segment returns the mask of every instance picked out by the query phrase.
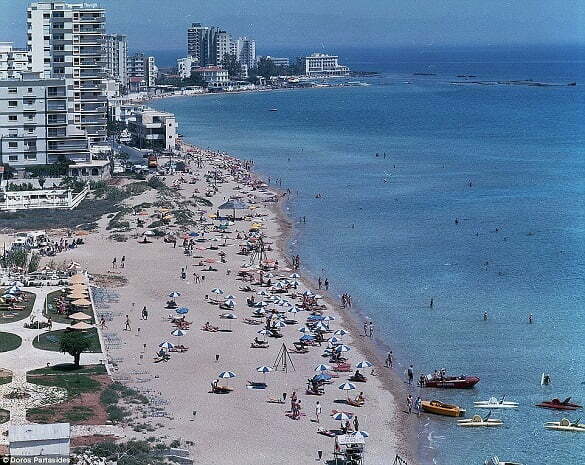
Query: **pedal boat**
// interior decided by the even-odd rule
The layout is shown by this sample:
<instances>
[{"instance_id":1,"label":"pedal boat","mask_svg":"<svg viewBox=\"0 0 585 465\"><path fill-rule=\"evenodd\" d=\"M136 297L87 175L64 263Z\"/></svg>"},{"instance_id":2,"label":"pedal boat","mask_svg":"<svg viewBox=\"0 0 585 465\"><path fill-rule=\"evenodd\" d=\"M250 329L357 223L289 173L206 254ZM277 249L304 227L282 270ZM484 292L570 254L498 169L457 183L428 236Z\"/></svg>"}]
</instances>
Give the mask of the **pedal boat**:
<instances>
[{"instance_id":1,"label":"pedal boat","mask_svg":"<svg viewBox=\"0 0 585 465\"><path fill-rule=\"evenodd\" d=\"M456 405L446 404L436 400L430 401L422 401L421 404L422 408L425 412L440 415L453 417L457 417L464 416L465 410Z\"/></svg>"},{"instance_id":2,"label":"pedal boat","mask_svg":"<svg viewBox=\"0 0 585 465\"><path fill-rule=\"evenodd\" d=\"M457 422L459 426L466 427L484 427L499 426L503 425L503 421L499 419L483 418L479 415L475 415L469 419L458 420Z\"/></svg>"}]
</instances>

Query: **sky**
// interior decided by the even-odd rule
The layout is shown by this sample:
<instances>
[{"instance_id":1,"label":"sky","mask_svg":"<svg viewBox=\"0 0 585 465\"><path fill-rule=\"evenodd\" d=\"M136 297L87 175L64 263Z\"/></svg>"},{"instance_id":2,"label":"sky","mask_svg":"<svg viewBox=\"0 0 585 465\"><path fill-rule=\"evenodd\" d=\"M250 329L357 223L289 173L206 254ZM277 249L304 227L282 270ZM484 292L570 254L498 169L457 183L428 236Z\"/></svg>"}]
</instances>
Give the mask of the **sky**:
<instances>
[{"instance_id":1,"label":"sky","mask_svg":"<svg viewBox=\"0 0 585 465\"><path fill-rule=\"evenodd\" d=\"M542 44L585 44L585 0L102 0L97 3L107 9L107 31L128 34L130 50L175 50L186 48L186 30L192 22L219 26L236 36L247 36L256 39L258 53L287 48L317 51L340 47L389 48L428 46L470 46ZM27 0L0 0L0 41L12 41L19 46L25 46Z\"/></svg>"}]
</instances>

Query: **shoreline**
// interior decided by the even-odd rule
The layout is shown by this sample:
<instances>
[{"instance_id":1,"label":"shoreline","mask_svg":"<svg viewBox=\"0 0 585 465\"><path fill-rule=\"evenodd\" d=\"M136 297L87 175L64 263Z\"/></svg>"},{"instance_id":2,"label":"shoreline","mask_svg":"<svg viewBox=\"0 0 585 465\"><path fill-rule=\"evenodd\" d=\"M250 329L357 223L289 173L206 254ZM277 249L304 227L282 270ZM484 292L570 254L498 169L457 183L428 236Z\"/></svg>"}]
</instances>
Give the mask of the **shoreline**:
<instances>
[{"instance_id":1,"label":"shoreline","mask_svg":"<svg viewBox=\"0 0 585 465\"><path fill-rule=\"evenodd\" d=\"M318 289L319 293L340 318L342 327L348 329L353 338L353 345L369 360L373 362L379 374L378 378L384 387L392 396L395 402L395 409L393 419L395 423L394 433L399 436L397 451L402 457L407 457L408 465L414 465L421 464L421 457L419 439L421 431L418 422L407 422L411 415L405 416L402 407L405 403L409 392L396 366L397 362L396 357L394 361L395 369L384 368L384 361L389 348L387 343L376 338L370 339L361 337L361 322L365 317L359 306L349 308L342 308L339 304L339 296L335 296L330 290ZM284 189L269 184L262 173L257 172L252 166L251 175L267 184L269 189L279 198L278 202L267 208L274 213L280 232L279 236L275 243L275 248L278 254L283 257L287 265L291 265L290 255L292 242L299 233L291 216L287 213L288 205L291 200ZM298 280L317 292L317 280L312 269L305 267L301 256L301 276ZM205 152L213 151L182 140L182 144L198 151ZM214 153L237 160L244 161L229 153L223 152Z\"/></svg>"}]
</instances>

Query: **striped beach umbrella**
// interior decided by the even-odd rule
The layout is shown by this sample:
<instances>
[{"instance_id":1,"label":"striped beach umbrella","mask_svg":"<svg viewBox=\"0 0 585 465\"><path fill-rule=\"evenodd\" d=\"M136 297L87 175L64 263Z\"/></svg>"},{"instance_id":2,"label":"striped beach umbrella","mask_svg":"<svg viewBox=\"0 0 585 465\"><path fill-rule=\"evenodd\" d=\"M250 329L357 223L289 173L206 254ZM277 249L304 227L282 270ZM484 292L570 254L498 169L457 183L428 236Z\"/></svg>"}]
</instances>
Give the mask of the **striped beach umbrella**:
<instances>
[{"instance_id":1,"label":"striped beach umbrella","mask_svg":"<svg viewBox=\"0 0 585 465\"><path fill-rule=\"evenodd\" d=\"M255 293L258 295L263 296L268 296L271 294L264 290L262 290Z\"/></svg>"},{"instance_id":2,"label":"striped beach umbrella","mask_svg":"<svg viewBox=\"0 0 585 465\"><path fill-rule=\"evenodd\" d=\"M338 412L334 414L333 414L332 418L337 421L340 421L342 424L341 426L343 427L343 423L344 421L348 421L350 420L350 416L347 414L343 412Z\"/></svg>"},{"instance_id":3,"label":"striped beach umbrella","mask_svg":"<svg viewBox=\"0 0 585 465\"><path fill-rule=\"evenodd\" d=\"M334 321L335 319L335 317L330 315L326 315L326 317L325 315L322 321Z\"/></svg>"},{"instance_id":4,"label":"striped beach umbrella","mask_svg":"<svg viewBox=\"0 0 585 465\"><path fill-rule=\"evenodd\" d=\"M184 336L186 334L183 330L179 329L174 329L170 334L174 336L181 337L179 336Z\"/></svg>"},{"instance_id":5,"label":"striped beach umbrella","mask_svg":"<svg viewBox=\"0 0 585 465\"><path fill-rule=\"evenodd\" d=\"M223 290L218 288L215 288L210 291L213 293L219 295L223 294L224 292Z\"/></svg>"},{"instance_id":6,"label":"striped beach umbrella","mask_svg":"<svg viewBox=\"0 0 585 465\"><path fill-rule=\"evenodd\" d=\"M349 346L341 344L342 345L337 346L335 350L335 352L340 353L347 352L351 350L351 349Z\"/></svg>"},{"instance_id":7,"label":"striped beach umbrella","mask_svg":"<svg viewBox=\"0 0 585 465\"><path fill-rule=\"evenodd\" d=\"M300 274L296 273L291 274L289 277L292 278L297 279L301 277Z\"/></svg>"},{"instance_id":8,"label":"striped beach umbrella","mask_svg":"<svg viewBox=\"0 0 585 465\"><path fill-rule=\"evenodd\" d=\"M269 372L273 371L273 368L266 366L259 366L261 367L257 367L256 371L262 373L263 375L264 383L265 381L266 372L267 373L271 373Z\"/></svg>"},{"instance_id":9,"label":"striped beach umbrella","mask_svg":"<svg viewBox=\"0 0 585 465\"><path fill-rule=\"evenodd\" d=\"M339 344L342 342L341 339L338 338L334 336L330 338L329 337L328 342L333 346Z\"/></svg>"},{"instance_id":10,"label":"striped beach umbrella","mask_svg":"<svg viewBox=\"0 0 585 465\"><path fill-rule=\"evenodd\" d=\"M180 296L181 294L177 291L173 291L167 296L174 299L175 298Z\"/></svg>"},{"instance_id":11,"label":"striped beach umbrella","mask_svg":"<svg viewBox=\"0 0 585 465\"><path fill-rule=\"evenodd\" d=\"M225 302L224 300L224 305L231 308L235 307L236 303L234 300L226 300Z\"/></svg>"},{"instance_id":12,"label":"striped beach umbrella","mask_svg":"<svg viewBox=\"0 0 585 465\"><path fill-rule=\"evenodd\" d=\"M287 309L288 314L289 313L294 313L292 314L298 313L298 309L294 306L293 306Z\"/></svg>"},{"instance_id":13,"label":"striped beach umbrella","mask_svg":"<svg viewBox=\"0 0 585 465\"><path fill-rule=\"evenodd\" d=\"M236 298L236 297L230 294L231 295L226 296L225 299L226 300L235 300Z\"/></svg>"},{"instance_id":14,"label":"striped beach umbrella","mask_svg":"<svg viewBox=\"0 0 585 465\"><path fill-rule=\"evenodd\" d=\"M356 368L361 369L372 367L373 365L372 363L366 360L359 362L356 366Z\"/></svg>"},{"instance_id":15,"label":"striped beach umbrella","mask_svg":"<svg viewBox=\"0 0 585 465\"><path fill-rule=\"evenodd\" d=\"M335 336L339 336L342 337L347 334L349 334L350 333L346 330L342 328L341 328L337 330L333 333Z\"/></svg>"},{"instance_id":16,"label":"striped beach umbrella","mask_svg":"<svg viewBox=\"0 0 585 465\"><path fill-rule=\"evenodd\" d=\"M338 385L338 389L346 391L355 390L356 388L356 386L352 383L347 382L345 383L344 383L339 386Z\"/></svg>"},{"instance_id":17,"label":"striped beach umbrella","mask_svg":"<svg viewBox=\"0 0 585 465\"><path fill-rule=\"evenodd\" d=\"M302 327L298 329L298 331L306 334L310 334L312 332L311 329L305 326L306 327Z\"/></svg>"},{"instance_id":18,"label":"striped beach umbrella","mask_svg":"<svg viewBox=\"0 0 585 465\"><path fill-rule=\"evenodd\" d=\"M229 371L225 371L220 373L219 372L218 378L224 379L228 380L228 381L225 382L229 384L229 383L229 379L237 377L235 376L237 375L233 372Z\"/></svg>"},{"instance_id":19,"label":"striped beach umbrella","mask_svg":"<svg viewBox=\"0 0 585 465\"><path fill-rule=\"evenodd\" d=\"M287 325L285 323L281 321L277 321L277 322L273 324L273 327L277 328L281 328Z\"/></svg>"},{"instance_id":20,"label":"striped beach umbrella","mask_svg":"<svg viewBox=\"0 0 585 465\"><path fill-rule=\"evenodd\" d=\"M325 364L320 364L315 367L314 371L318 372L321 371L326 371L331 369L331 367Z\"/></svg>"},{"instance_id":21,"label":"striped beach umbrella","mask_svg":"<svg viewBox=\"0 0 585 465\"><path fill-rule=\"evenodd\" d=\"M164 349L168 350L174 347L175 346L171 343L167 341L166 341L159 343L159 347L163 348Z\"/></svg>"}]
</instances>

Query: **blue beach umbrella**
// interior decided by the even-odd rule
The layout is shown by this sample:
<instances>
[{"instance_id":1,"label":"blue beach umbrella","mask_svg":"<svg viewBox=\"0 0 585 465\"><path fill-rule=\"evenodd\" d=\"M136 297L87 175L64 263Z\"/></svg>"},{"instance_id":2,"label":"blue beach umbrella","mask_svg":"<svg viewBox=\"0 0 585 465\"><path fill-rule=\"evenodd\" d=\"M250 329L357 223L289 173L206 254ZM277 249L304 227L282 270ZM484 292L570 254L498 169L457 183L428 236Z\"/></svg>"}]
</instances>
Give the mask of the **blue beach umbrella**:
<instances>
[{"instance_id":1,"label":"blue beach umbrella","mask_svg":"<svg viewBox=\"0 0 585 465\"><path fill-rule=\"evenodd\" d=\"M320 364L315 367L314 371L326 371L331 369L331 367L325 364Z\"/></svg>"},{"instance_id":2,"label":"blue beach umbrella","mask_svg":"<svg viewBox=\"0 0 585 465\"><path fill-rule=\"evenodd\" d=\"M168 296L168 297L173 298L179 297L181 294L177 291L172 291Z\"/></svg>"},{"instance_id":3,"label":"blue beach umbrella","mask_svg":"<svg viewBox=\"0 0 585 465\"><path fill-rule=\"evenodd\" d=\"M179 314L187 314L189 311L190 310L186 307L181 307L177 309L176 308L176 313Z\"/></svg>"},{"instance_id":4,"label":"blue beach umbrella","mask_svg":"<svg viewBox=\"0 0 585 465\"><path fill-rule=\"evenodd\" d=\"M356 368L361 369L372 367L373 365L372 363L366 360L359 362L356 366Z\"/></svg>"},{"instance_id":5,"label":"blue beach umbrella","mask_svg":"<svg viewBox=\"0 0 585 465\"><path fill-rule=\"evenodd\" d=\"M339 353L346 352L350 351L351 349L350 347L342 344L335 348L335 352Z\"/></svg>"},{"instance_id":6,"label":"blue beach umbrella","mask_svg":"<svg viewBox=\"0 0 585 465\"><path fill-rule=\"evenodd\" d=\"M321 315L309 315L311 316L307 317L307 321L321 321L325 318Z\"/></svg>"},{"instance_id":7,"label":"blue beach umbrella","mask_svg":"<svg viewBox=\"0 0 585 465\"><path fill-rule=\"evenodd\" d=\"M165 341L161 343L160 342L159 347L160 347L168 350L174 347L174 345L172 343Z\"/></svg>"},{"instance_id":8,"label":"blue beach umbrella","mask_svg":"<svg viewBox=\"0 0 585 465\"><path fill-rule=\"evenodd\" d=\"M352 383L347 382L345 383L344 383L339 386L338 385L338 389L346 391L353 390L357 389L356 388L356 386Z\"/></svg>"},{"instance_id":9,"label":"blue beach umbrella","mask_svg":"<svg viewBox=\"0 0 585 465\"><path fill-rule=\"evenodd\" d=\"M235 378L236 376L237 375L233 372L229 371L226 371L219 373L218 378L225 379L226 379L229 381L230 378Z\"/></svg>"},{"instance_id":10,"label":"blue beach umbrella","mask_svg":"<svg viewBox=\"0 0 585 465\"><path fill-rule=\"evenodd\" d=\"M316 338L315 337L309 334L306 334L301 337L300 336L300 341L312 341Z\"/></svg>"},{"instance_id":11,"label":"blue beach umbrella","mask_svg":"<svg viewBox=\"0 0 585 465\"><path fill-rule=\"evenodd\" d=\"M319 374L314 376L312 379L316 381L329 381L332 377L332 376L326 373L321 373Z\"/></svg>"}]
</instances>

